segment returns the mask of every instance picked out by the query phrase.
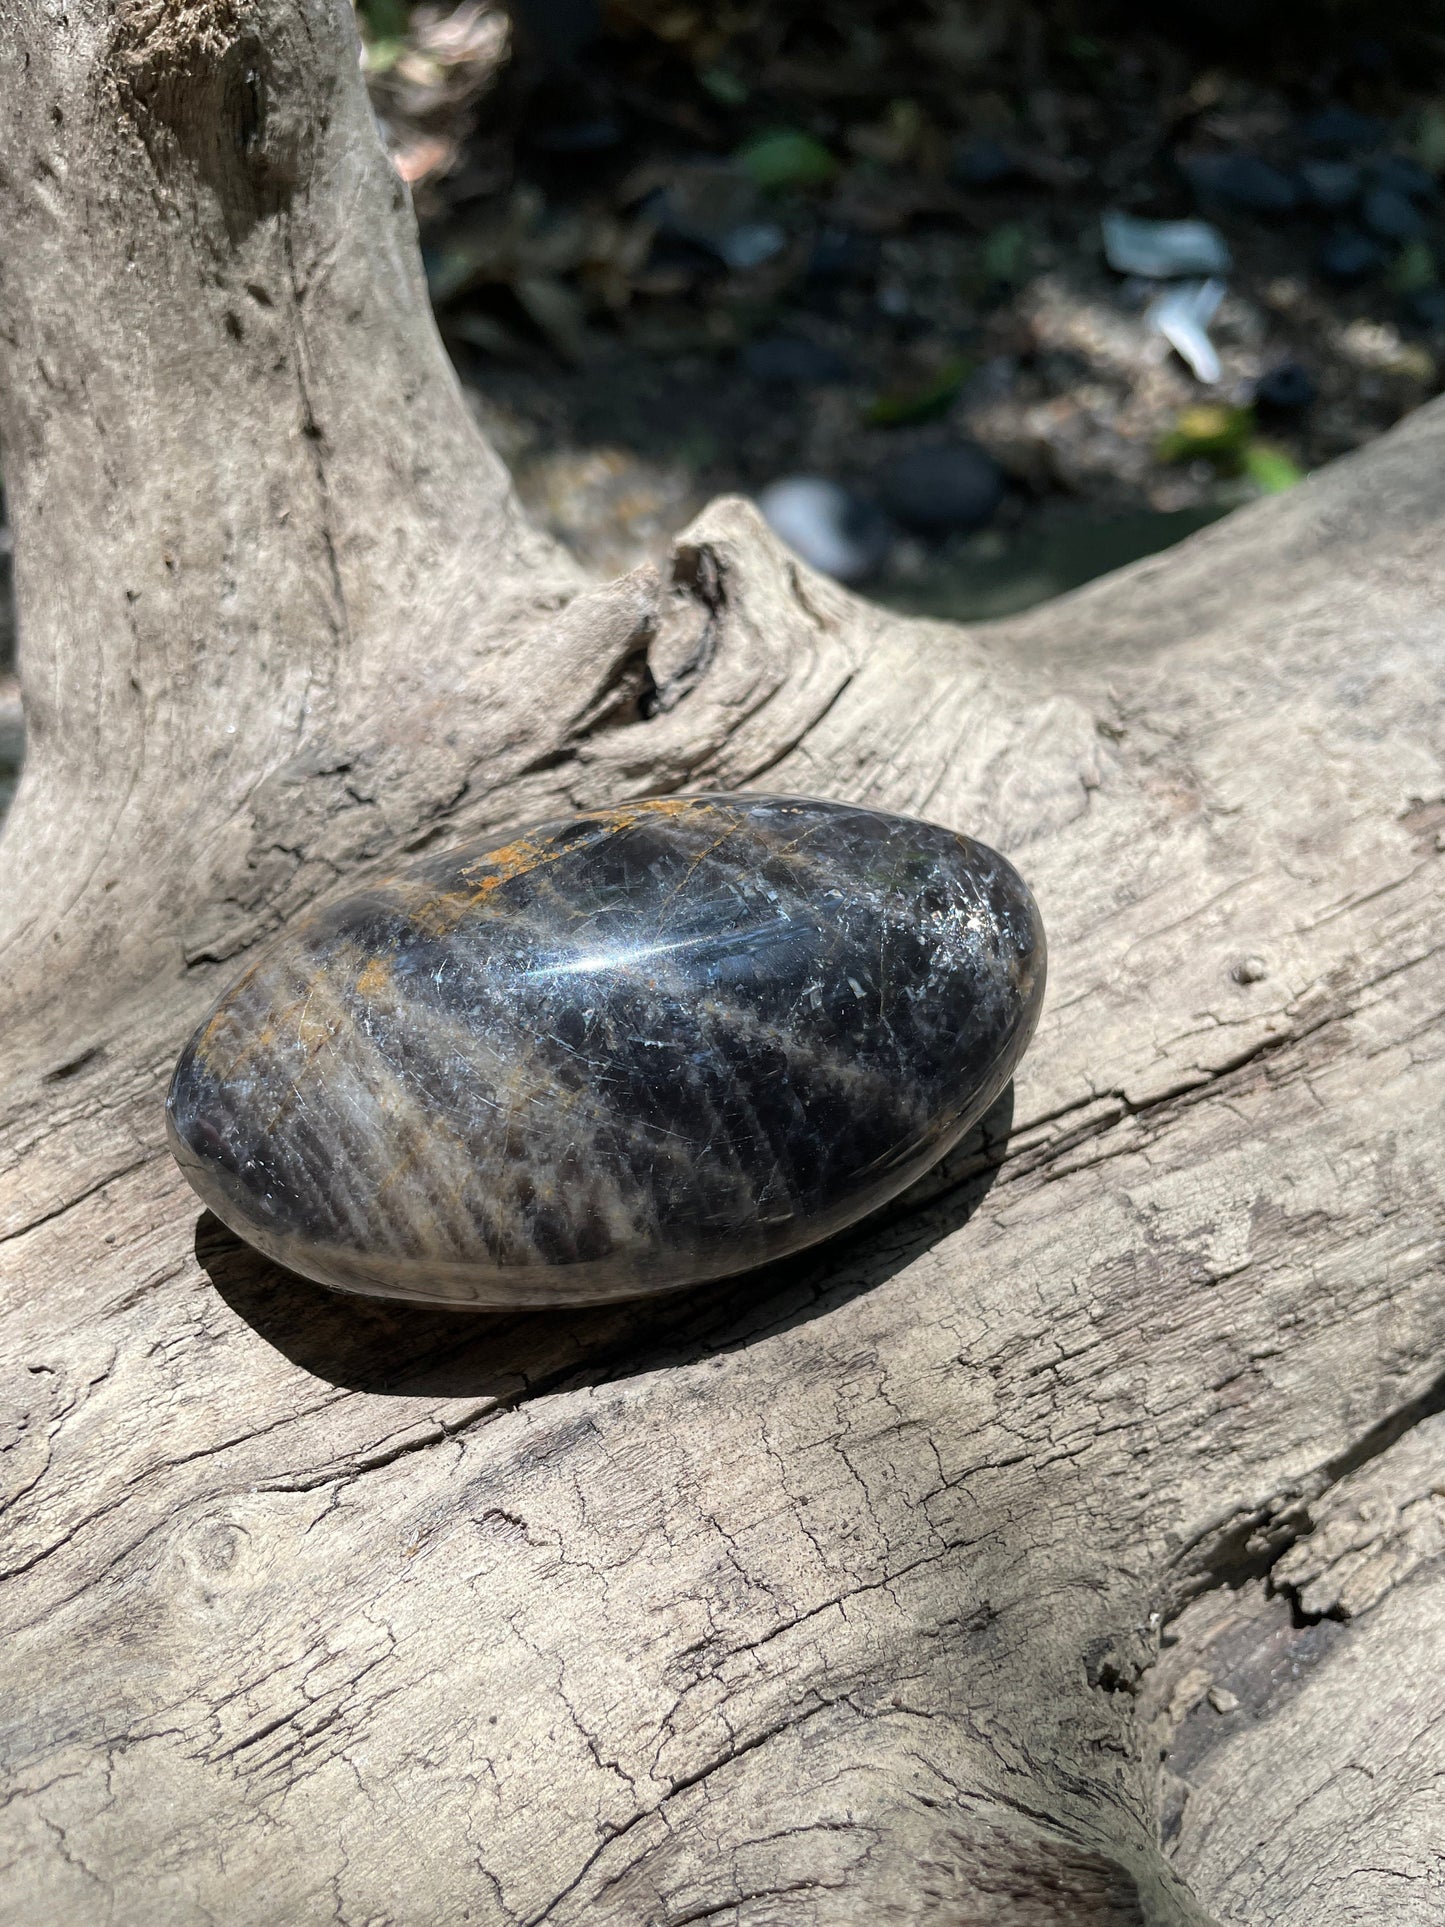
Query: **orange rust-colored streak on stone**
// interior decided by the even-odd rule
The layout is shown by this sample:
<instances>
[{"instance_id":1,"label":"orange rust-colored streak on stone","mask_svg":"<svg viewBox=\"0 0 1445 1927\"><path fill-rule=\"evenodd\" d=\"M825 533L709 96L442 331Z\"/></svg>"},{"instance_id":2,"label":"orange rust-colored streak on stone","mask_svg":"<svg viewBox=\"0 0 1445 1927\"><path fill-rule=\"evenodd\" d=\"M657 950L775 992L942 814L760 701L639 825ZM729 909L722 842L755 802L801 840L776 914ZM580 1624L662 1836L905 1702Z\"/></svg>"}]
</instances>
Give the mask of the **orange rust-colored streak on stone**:
<instances>
[{"instance_id":1,"label":"orange rust-colored streak on stone","mask_svg":"<svg viewBox=\"0 0 1445 1927\"><path fill-rule=\"evenodd\" d=\"M385 960L379 957L372 957L366 964L357 977L355 988L358 995L368 998L376 998L385 993L391 986L391 971Z\"/></svg>"},{"instance_id":2,"label":"orange rust-colored streak on stone","mask_svg":"<svg viewBox=\"0 0 1445 1927\"><path fill-rule=\"evenodd\" d=\"M216 1076L233 1076L248 1060L271 1051L283 1031L288 1033L303 1009L304 999L298 999L265 1019L252 1037L233 1046L229 1057L224 1054L224 1036L235 1028L234 1013L224 1008L207 1025L195 1047L196 1058Z\"/></svg>"},{"instance_id":3,"label":"orange rust-colored streak on stone","mask_svg":"<svg viewBox=\"0 0 1445 1927\"><path fill-rule=\"evenodd\" d=\"M234 1023L233 1004L249 989L264 966L264 959L257 959L230 988L221 1004L208 1019L196 1040L195 1053L200 1062L210 1069L216 1069L215 1058L228 1027Z\"/></svg>"},{"instance_id":4,"label":"orange rust-colored streak on stone","mask_svg":"<svg viewBox=\"0 0 1445 1927\"><path fill-rule=\"evenodd\" d=\"M551 841L524 836L485 853L461 872L476 883L471 891L447 891L409 908L413 921L430 936L445 936L504 885L557 862L577 846L572 842L558 849ZM694 797L653 799L609 809L581 812L580 820L596 823L604 835L615 835L630 829L649 816L678 816L690 811L709 810L715 807Z\"/></svg>"}]
</instances>

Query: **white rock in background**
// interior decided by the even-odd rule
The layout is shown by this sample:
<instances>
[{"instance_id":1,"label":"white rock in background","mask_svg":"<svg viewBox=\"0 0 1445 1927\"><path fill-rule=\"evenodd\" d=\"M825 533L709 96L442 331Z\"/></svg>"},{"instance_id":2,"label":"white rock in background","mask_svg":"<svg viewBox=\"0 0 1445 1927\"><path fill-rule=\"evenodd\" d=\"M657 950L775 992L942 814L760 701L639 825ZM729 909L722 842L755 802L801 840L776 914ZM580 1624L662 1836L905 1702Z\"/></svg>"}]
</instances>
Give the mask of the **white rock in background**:
<instances>
[{"instance_id":1,"label":"white rock in background","mask_svg":"<svg viewBox=\"0 0 1445 1927\"><path fill-rule=\"evenodd\" d=\"M1221 362L1207 330L1226 292L1223 280L1212 279L1202 282L1182 283L1157 299L1145 314L1146 323L1175 349L1201 383L1210 384L1218 382L1221 376Z\"/></svg>"},{"instance_id":2,"label":"white rock in background","mask_svg":"<svg viewBox=\"0 0 1445 1927\"><path fill-rule=\"evenodd\" d=\"M1133 217L1116 210L1104 212L1100 222L1106 260L1116 271L1159 279L1227 273L1231 263L1228 246L1219 230L1202 220L1158 221Z\"/></svg>"},{"instance_id":3,"label":"white rock in background","mask_svg":"<svg viewBox=\"0 0 1445 1927\"><path fill-rule=\"evenodd\" d=\"M812 567L842 582L858 582L879 569L891 545L891 533L882 514L835 482L821 477L799 476L782 479L763 489L756 502L772 530Z\"/></svg>"}]
</instances>

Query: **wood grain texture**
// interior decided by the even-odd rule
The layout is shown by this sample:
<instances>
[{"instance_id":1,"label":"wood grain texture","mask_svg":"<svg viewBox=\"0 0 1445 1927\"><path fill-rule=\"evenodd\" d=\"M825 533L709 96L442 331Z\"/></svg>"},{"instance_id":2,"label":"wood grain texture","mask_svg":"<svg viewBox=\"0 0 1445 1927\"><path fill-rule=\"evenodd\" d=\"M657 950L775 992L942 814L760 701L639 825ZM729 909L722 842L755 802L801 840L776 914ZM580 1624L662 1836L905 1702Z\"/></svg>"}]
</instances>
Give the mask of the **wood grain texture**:
<instances>
[{"instance_id":1,"label":"wood grain texture","mask_svg":"<svg viewBox=\"0 0 1445 1927\"><path fill-rule=\"evenodd\" d=\"M498 466L470 431L426 317L411 232L367 123L344 6L201 0L160 13L21 1L0 19L0 170L11 237L0 278L0 381L33 750L4 844L0 1256L4 1285L2 1916L7 1920L613 1924L963 1922L1015 1927L1264 1920L1281 1927L1437 1920L1445 1855L1439 1710L1441 1409L1442 700L1445 409L1431 407L1365 453L1155 559L1019 620L973 631L895 621L805 573L737 502L711 508L661 575L586 587L519 521ZM338 1301L267 1268L198 1213L162 1145L161 1094L176 1048L250 946L341 880L543 811L701 784L835 795L929 816L1001 847L1031 881L1051 936L1050 999L1014 1089L940 1173L846 1240L752 1279L648 1306L474 1321ZM208 102L253 101L258 46L276 143L250 173L189 129Z\"/></svg>"}]
</instances>

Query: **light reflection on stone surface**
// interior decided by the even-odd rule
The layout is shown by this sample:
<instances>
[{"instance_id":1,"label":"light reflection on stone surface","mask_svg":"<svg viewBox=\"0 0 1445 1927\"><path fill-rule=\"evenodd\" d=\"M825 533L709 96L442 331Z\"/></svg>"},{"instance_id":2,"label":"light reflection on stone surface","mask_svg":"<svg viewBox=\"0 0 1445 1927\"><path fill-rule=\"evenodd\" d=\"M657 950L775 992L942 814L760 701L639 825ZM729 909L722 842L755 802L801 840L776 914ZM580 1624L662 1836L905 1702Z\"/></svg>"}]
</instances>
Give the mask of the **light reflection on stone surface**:
<instances>
[{"instance_id":1,"label":"light reflection on stone surface","mask_svg":"<svg viewBox=\"0 0 1445 1927\"><path fill-rule=\"evenodd\" d=\"M953 1145L1005 1085L1032 1032L1044 988L1044 941L1036 909L1018 874L994 851L937 826L850 805L743 794L658 799L532 827L500 845L475 844L423 862L309 919L241 978L185 1047L167 1101L173 1150L197 1193L231 1228L288 1267L337 1288L433 1303L496 1306L578 1303L661 1291L746 1269L832 1234L897 1193Z\"/></svg>"}]
</instances>

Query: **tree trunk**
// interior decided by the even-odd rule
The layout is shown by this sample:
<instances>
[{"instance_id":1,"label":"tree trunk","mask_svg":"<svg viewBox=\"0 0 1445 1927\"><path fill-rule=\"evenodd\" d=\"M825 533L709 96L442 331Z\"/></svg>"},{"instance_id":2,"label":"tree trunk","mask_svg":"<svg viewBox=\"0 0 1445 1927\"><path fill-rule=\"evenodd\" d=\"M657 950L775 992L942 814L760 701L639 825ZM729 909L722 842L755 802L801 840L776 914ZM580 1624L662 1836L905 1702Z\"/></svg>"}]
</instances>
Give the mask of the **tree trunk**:
<instances>
[{"instance_id":1,"label":"tree trunk","mask_svg":"<svg viewBox=\"0 0 1445 1927\"><path fill-rule=\"evenodd\" d=\"M1441 1299L1441 673L1445 411L1428 409L1360 456L1137 567L1023 618L977 630L895 620L805 571L740 502L717 503L679 543L670 569L593 587L521 521L499 463L474 433L428 316L409 209L371 126L345 0L11 0L1 20L0 428L13 521L30 753L0 856L4 1333L4 1919L22 1922L809 1924L1425 1923L1445 1905L1445 1299ZM523 1318L454 1317L338 1299L266 1266L197 1209L163 1147L161 1095L178 1044L251 947L337 881L545 810L684 787L757 785L922 813L997 843L1030 878L1051 934L1051 996L1015 1091L943 1171L845 1241L766 1273L669 1302Z\"/></svg>"}]
</instances>

